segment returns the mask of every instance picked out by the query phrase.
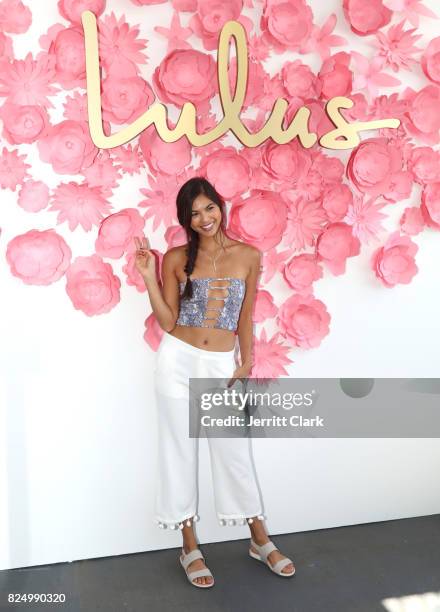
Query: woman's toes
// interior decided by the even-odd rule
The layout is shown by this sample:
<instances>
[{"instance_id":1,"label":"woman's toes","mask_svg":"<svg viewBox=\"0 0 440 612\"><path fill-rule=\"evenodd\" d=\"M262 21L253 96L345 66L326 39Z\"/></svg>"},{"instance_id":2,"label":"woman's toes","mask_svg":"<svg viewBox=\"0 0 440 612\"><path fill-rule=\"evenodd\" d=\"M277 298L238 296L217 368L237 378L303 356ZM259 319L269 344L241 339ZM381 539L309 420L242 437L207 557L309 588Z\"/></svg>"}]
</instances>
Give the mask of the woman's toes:
<instances>
[{"instance_id":1,"label":"woman's toes","mask_svg":"<svg viewBox=\"0 0 440 612\"><path fill-rule=\"evenodd\" d=\"M288 574L292 573L292 572L294 568L292 563L291 563L287 565L281 570L283 574L284 573Z\"/></svg>"}]
</instances>

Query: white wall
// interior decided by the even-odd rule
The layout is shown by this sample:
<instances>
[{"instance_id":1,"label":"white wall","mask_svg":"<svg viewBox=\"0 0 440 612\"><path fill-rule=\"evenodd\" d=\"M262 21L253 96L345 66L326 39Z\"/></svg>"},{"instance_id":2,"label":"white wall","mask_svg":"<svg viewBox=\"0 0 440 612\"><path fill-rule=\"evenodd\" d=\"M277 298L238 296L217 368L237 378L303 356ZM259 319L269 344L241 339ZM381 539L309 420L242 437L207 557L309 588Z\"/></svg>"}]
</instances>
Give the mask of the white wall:
<instances>
[{"instance_id":1,"label":"white wall","mask_svg":"<svg viewBox=\"0 0 440 612\"><path fill-rule=\"evenodd\" d=\"M147 296L122 283L120 304L107 315L90 318L72 308L62 280L48 287L26 286L11 275L5 261L6 245L13 236L33 228L44 229L55 225L53 213L27 214L16 205L16 193L2 191L0 213L0 281L2 287L0 409L0 568L11 568L174 547L178 545L180 534L160 531L152 522L156 447L156 419L151 376L154 354L143 341L143 322L150 312ZM276 534L437 513L440 509L438 483L433 480L440 466L440 446L437 439L352 439L264 440L254 440L254 456L271 534ZM295 351L290 374L299 377L439 377L438 346L440 339L438 262L440 258L440 234L429 230L415 238L420 250L416 258L421 269L410 285L388 290L372 280L368 252L348 262L346 275L339 277L327 276L316 285L316 296L323 300L332 316L331 333L317 350ZM220 527L215 520L206 440L201 440L200 506L197 530L201 543L247 537L247 527ZM142 23L141 31L149 40L147 77L165 51L165 41L153 33L152 25L169 23L171 12L167 5L143 9L123 1L107 3L117 13L125 12L130 23ZM56 1L32 3L34 21L29 33L14 40L16 55L23 57L30 48L35 52L42 25L57 22ZM125 178L113 201L115 210L140 201L139 187L146 185L145 177ZM75 255L92 254L95 236L78 229L73 235L60 225L56 230L67 239ZM53 174L51 167L39 161L33 146L28 147L33 176L41 176L51 187L68 178ZM316 0L312 4L318 24L331 11ZM427 37L435 35L435 23L425 19L423 27ZM281 301L286 291L274 281L269 287ZM120 260L111 262L117 274L123 279ZM396 220L407 203L393 205ZM154 24L141 17L149 13L157 17ZM357 37L357 49L364 51L364 42ZM425 4L434 8L435 0L425 0ZM313 56L300 56L307 63ZM348 27L343 34L352 39Z\"/></svg>"}]
</instances>

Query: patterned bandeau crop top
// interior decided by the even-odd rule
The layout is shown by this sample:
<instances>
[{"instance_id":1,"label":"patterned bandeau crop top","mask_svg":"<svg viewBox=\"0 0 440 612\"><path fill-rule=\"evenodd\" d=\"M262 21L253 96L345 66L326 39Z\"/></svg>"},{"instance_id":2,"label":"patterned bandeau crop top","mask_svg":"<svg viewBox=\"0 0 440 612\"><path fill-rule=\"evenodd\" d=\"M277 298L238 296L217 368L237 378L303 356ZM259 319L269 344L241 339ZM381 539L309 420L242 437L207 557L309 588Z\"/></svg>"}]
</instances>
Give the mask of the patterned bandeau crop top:
<instances>
[{"instance_id":1,"label":"patterned bandeau crop top","mask_svg":"<svg viewBox=\"0 0 440 612\"><path fill-rule=\"evenodd\" d=\"M179 315L175 325L197 327L204 327L236 331L242 304L246 289L244 279L228 277L191 278L193 294L192 298L180 299ZM182 296L186 283L180 281L180 296Z\"/></svg>"}]
</instances>

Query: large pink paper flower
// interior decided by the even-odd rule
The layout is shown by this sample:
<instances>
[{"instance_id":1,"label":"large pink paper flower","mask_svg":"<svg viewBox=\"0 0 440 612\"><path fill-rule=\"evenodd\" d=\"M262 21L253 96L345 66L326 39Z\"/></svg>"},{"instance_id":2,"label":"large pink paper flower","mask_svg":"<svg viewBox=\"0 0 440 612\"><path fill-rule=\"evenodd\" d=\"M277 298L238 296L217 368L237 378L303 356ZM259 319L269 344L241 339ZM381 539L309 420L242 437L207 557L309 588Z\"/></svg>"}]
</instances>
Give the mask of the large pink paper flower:
<instances>
[{"instance_id":1,"label":"large pink paper flower","mask_svg":"<svg viewBox=\"0 0 440 612\"><path fill-rule=\"evenodd\" d=\"M304 64L299 60L284 63L281 74L286 90L291 97L304 99L310 97L318 97L321 90L321 83L316 79L316 75L311 71L310 67Z\"/></svg>"},{"instance_id":2,"label":"large pink paper flower","mask_svg":"<svg viewBox=\"0 0 440 612\"><path fill-rule=\"evenodd\" d=\"M347 214L343 220L352 227L352 232L359 240L368 244L371 239L377 239L378 234L384 229L380 222L387 216L379 210L384 207L385 202L376 203L374 198L364 199L364 196L356 196L350 205Z\"/></svg>"},{"instance_id":3,"label":"large pink paper flower","mask_svg":"<svg viewBox=\"0 0 440 612\"><path fill-rule=\"evenodd\" d=\"M51 84L55 77L55 71L49 57L45 55L40 56L34 60L29 52L24 60L14 60L9 63L4 62L1 64L0 77L0 95L7 98L6 102L22 105L38 105L52 107L54 106L47 97L55 94L59 89Z\"/></svg>"},{"instance_id":4,"label":"large pink paper flower","mask_svg":"<svg viewBox=\"0 0 440 612\"><path fill-rule=\"evenodd\" d=\"M93 164L82 170L82 173L86 179L89 186L92 187L99 187L104 195L108 197L112 196L112 190L118 186L118 182L121 177L118 167L114 163L110 156L110 154L107 150L103 150L95 159Z\"/></svg>"},{"instance_id":5,"label":"large pink paper flower","mask_svg":"<svg viewBox=\"0 0 440 612\"><path fill-rule=\"evenodd\" d=\"M237 20L240 15L243 4L243 0L197 0L197 12L191 19L189 24L194 33L202 40L204 48L208 50L212 50L217 49L219 33L225 23L231 20Z\"/></svg>"},{"instance_id":6,"label":"large pink paper flower","mask_svg":"<svg viewBox=\"0 0 440 612\"><path fill-rule=\"evenodd\" d=\"M352 234L351 228L348 224L341 222L328 225L324 231L319 235L316 245L316 251L319 260L324 262L335 276L343 274L346 268L346 262L348 257L357 256L360 252L360 240Z\"/></svg>"},{"instance_id":7,"label":"large pink paper flower","mask_svg":"<svg viewBox=\"0 0 440 612\"><path fill-rule=\"evenodd\" d=\"M303 249L306 245L311 246L314 244L316 237L322 230L323 225L327 223L327 216L319 201L307 201L302 197L296 195L296 189L281 192L282 200L288 204L287 215L286 230L283 238L285 243L289 245L294 251Z\"/></svg>"},{"instance_id":8,"label":"large pink paper flower","mask_svg":"<svg viewBox=\"0 0 440 612\"><path fill-rule=\"evenodd\" d=\"M145 64L147 60L144 50L147 44L147 40L138 38L140 30L138 25L132 27L126 22L124 14L117 19L113 12L109 15L106 15L101 18L98 25L100 57L103 65L108 75L112 75L118 77L123 77L136 76L139 71L137 64Z\"/></svg>"},{"instance_id":9,"label":"large pink paper flower","mask_svg":"<svg viewBox=\"0 0 440 612\"><path fill-rule=\"evenodd\" d=\"M57 224L67 221L70 230L74 231L79 224L86 231L90 231L92 227L98 225L104 215L108 214L111 206L108 201L104 198L100 189L96 187L91 187L85 183L81 184L73 182L62 183L54 190L51 201L50 211L58 211Z\"/></svg>"},{"instance_id":10,"label":"large pink paper flower","mask_svg":"<svg viewBox=\"0 0 440 612\"><path fill-rule=\"evenodd\" d=\"M377 277L388 288L392 287L399 283L404 284L408 284L419 270L415 262L415 255L418 250L418 246L407 236L401 236L397 230L389 236L385 244L374 252L371 257L371 266Z\"/></svg>"},{"instance_id":11,"label":"large pink paper flower","mask_svg":"<svg viewBox=\"0 0 440 612\"><path fill-rule=\"evenodd\" d=\"M181 225L171 226L166 229L164 236L166 242L168 246L168 248L172 248L177 246L181 246L187 243L186 234L184 229Z\"/></svg>"},{"instance_id":12,"label":"large pink paper flower","mask_svg":"<svg viewBox=\"0 0 440 612\"><path fill-rule=\"evenodd\" d=\"M433 145L438 143L439 139L440 121L440 113L438 112L440 101L440 88L435 85L429 85L417 92L409 88L405 90L403 97L408 103L408 109L404 116L404 124L407 131L416 136L425 143Z\"/></svg>"},{"instance_id":13,"label":"large pink paper flower","mask_svg":"<svg viewBox=\"0 0 440 612\"><path fill-rule=\"evenodd\" d=\"M95 242L95 249L97 253L103 257L119 258L123 255L125 251L129 251L132 246L133 237L143 234L145 222L137 209L131 208L126 208L103 219L100 225L97 238Z\"/></svg>"},{"instance_id":14,"label":"large pink paper flower","mask_svg":"<svg viewBox=\"0 0 440 612\"><path fill-rule=\"evenodd\" d=\"M440 178L440 153L434 150L430 147L416 147L411 150L409 159L408 160L408 168L413 174L416 182L422 184L437 182Z\"/></svg>"},{"instance_id":15,"label":"large pink paper flower","mask_svg":"<svg viewBox=\"0 0 440 612\"><path fill-rule=\"evenodd\" d=\"M317 78L321 88L321 96L326 99L338 96L346 96L351 93L353 74L349 68L350 64L350 54L343 52L339 52L328 58L322 65Z\"/></svg>"},{"instance_id":16,"label":"large pink paper flower","mask_svg":"<svg viewBox=\"0 0 440 612\"><path fill-rule=\"evenodd\" d=\"M204 176L211 182L222 197L229 200L240 194L248 191L250 176L250 169L246 159L241 156L234 147L225 147L205 156L200 166L200 173Z\"/></svg>"},{"instance_id":17,"label":"large pink paper flower","mask_svg":"<svg viewBox=\"0 0 440 612\"><path fill-rule=\"evenodd\" d=\"M271 141L263 148L262 167L272 180L279 182L286 182L293 187L297 185L307 174L312 164L310 154L298 144L297 139L285 144L281 144Z\"/></svg>"},{"instance_id":18,"label":"large pink paper flower","mask_svg":"<svg viewBox=\"0 0 440 612\"><path fill-rule=\"evenodd\" d=\"M73 26L75 27L65 28L58 32L49 48L49 55L54 58L56 81L60 83L65 89L71 89L75 87L86 87L86 72L84 42L84 35L80 26Z\"/></svg>"},{"instance_id":19,"label":"large pink paper flower","mask_svg":"<svg viewBox=\"0 0 440 612\"><path fill-rule=\"evenodd\" d=\"M373 42L379 51L379 57L383 58L385 67L391 67L394 72L398 71L401 67L409 69L418 62L411 56L421 50L413 44L423 36L414 34L415 29L404 30L404 21L390 27L386 34L378 31L376 35L377 40Z\"/></svg>"},{"instance_id":20,"label":"large pink paper flower","mask_svg":"<svg viewBox=\"0 0 440 612\"><path fill-rule=\"evenodd\" d=\"M434 182L425 186L422 193L422 198L421 209L426 225L434 229L439 230L440 228L440 182Z\"/></svg>"},{"instance_id":21,"label":"large pink paper flower","mask_svg":"<svg viewBox=\"0 0 440 612\"><path fill-rule=\"evenodd\" d=\"M94 13L97 18L104 12L106 4L106 0L58 0L58 9L61 16L75 24L81 24L81 15L84 11L88 10Z\"/></svg>"},{"instance_id":22,"label":"large pink paper flower","mask_svg":"<svg viewBox=\"0 0 440 612\"><path fill-rule=\"evenodd\" d=\"M77 257L72 263L66 273L66 292L70 298L75 309L82 311L85 315L92 316L110 312L120 300L120 288L121 284L120 280L114 273L111 264L103 262L101 258L97 254L86 257Z\"/></svg>"},{"instance_id":23,"label":"large pink paper flower","mask_svg":"<svg viewBox=\"0 0 440 612\"><path fill-rule=\"evenodd\" d=\"M285 265L283 271L283 275L288 285L298 293L304 294L304 295L312 293L312 288L313 282L323 277L323 271L317 260L316 255L310 254L302 254L292 257Z\"/></svg>"},{"instance_id":24,"label":"large pink paper flower","mask_svg":"<svg viewBox=\"0 0 440 612\"><path fill-rule=\"evenodd\" d=\"M192 148L187 138L183 137L172 143L165 143L159 136L154 126L150 126L141 133L139 140L139 144L144 158L153 174L158 172L170 175L178 175L191 163L191 152Z\"/></svg>"},{"instance_id":25,"label":"large pink paper flower","mask_svg":"<svg viewBox=\"0 0 440 612\"><path fill-rule=\"evenodd\" d=\"M253 365L250 377L257 380L261 380L273 378L277 378L283 375L288 376L288 372L285 367L294 362L287 356L291 348L283 343L283 338L279 332L268 338L264 327L261 332L260 338L254 337L253 348Z\"/></svg>"},{"instance_id":26,"label":"large pink paper flower","mask_svg":"<svg viewBox=\"0 0 440 612\"><path fill-rule=\"evenodd\" d=\"M323 192L322 205L330 222L341 221L348 211L348 207L353 203L353 194L347 185L340 183L329 187Z\"/></svg>"},{"instance_id":27,"label":"large pink paper flower","mask_svg":"<svg viewBox=\"0 0 440 612\"><path fill-rule=\"evenodd\" d=\"M90 137L89 128L87 124L69 120L65 120L51 128L47 136L38 141L38 148L41 159L46 162L51 163L55 172L62 174L77 174L84 168L92 164L98 152Z\"/></svg>"},{"instance_id":28,"label":"large pink paper flower","mask_svg":"<svg viewBox=\"0 0 440 612\"><path fill-rule=\"evenodd\" d=\"M166 228L177 222L176 197L181 184L177 182L177 175L163 175L156 172L156 177L149 176L148 181L151 189L140 189L140 192L147 198L138 203L139 207L146 208L145 219L153 218L153 232L163 223Z\"/></svg>"},{"instance_id":29,"label":"large pink paper flower","mask_svg":"<svg viewBox=\"0 0 440 612\"><path fill-rule=\"evenodd\" d=\"M435 83L440 84L440 37L436 37L430 41L423 54L421 59L421 63L423 70L425 74L429 79Z\"/></svg>"},{"instance_id":30,"label":"large pink paper flower","mask_svg":"<svg viewBox=\"0 0 440 612\"><path fill-rule=\"evenodd\" d=\"M265 252L279 243L286 226L286 205L275 193L268 191L258 191L252 190L250 196L240 201L234 202L230 212L229 227L233 234Z\"/></svg>"},{"instance_id":31,"label":"large pink paper flower","mask_svg":"<svg viewBox=\"0 0 440 612\"><path fill-rule=\"evenodd\" d=\"M127 173L131 175L139 173L143 167L143 158L139 144L133 145L129 144L125 146L120 146L112 149L111 153L118 165L118 167L123 173Z\"/></svg>"},{"instance_id":32,"label":"large pink paper flower","mask_svg":"<svg viewBox=\"0 0 440 612\"><path fill-rule=\"evenodd\" d=\"M330 315L327 311L325 304L311 295L294 295L289 298L281 305L277 320L280 331L285 338L296 346L307 349L319 346L322 340L329 332Z\"/></svg>"},{"instance_id":33,"label":"large pink paper flower","mask_svg":"<svg viewBox=\"0 0 440 612\"><path fill-rule=\"evenodd\" d=\"M4 146L0 156L0 188L5 189L16 190L17 185L22 184L29 175L28 170L31 166L25 163L25 155L19 155L17 149L9 150Z\"/></svg>"},{"instance_id":34,"label":"large pink paper flower","mask_svg":"<svg viewBox=\"0 0 440 612\"><path fill-rule=\"evenodd\" d=\"M347 176L354 186L360 191L375 196L382 194L386 194L390 189L393 175L401 170L403 161L401 152L397 147L392 145L384 138L371 138L361 142L352 152L348 161L346 170Z\"/></svg>"},{"instance_id":35,"label":"large pink paper flower","mask_svg":"<svg viewBox=\"0 0 440 612\"><path fill-rule=\"evenodd\" d=\"M192 49L174 50L166 56L154 73L153 80L156 91L160 98L165 102L172 103L181 107L185 102L193 102L200 111L200 106L205 107L207 102L216 92L216 64L211 56Z\"/></svg>"},{"instance_id":36,"label":"large pink paper flower","mask_svg":"<svg viewBox=\"0 0 440 612\"><path fill-rule=\"evenodd\" d=\"M7 33L20 34L26 32L29 28L32 22L32 15L30 9L20 0L0 0L0 29Z\"/></svg>"},{"instance_id":37,"label":"large pink paper flower","mask_svg":"<svg viewBox=\"0 0 440 612\"><path fill-rule=\"evenodd\" d=\"M145 80L137 76L122 78L111 76L104 80L102 87L103 91L102 96L103 117L109 121L118 124L129 123L133 121L146 111L153 102L155 97L151 88Z\"/></svg>"},{"instance_id":38,"label":"large pink paper flower","mask_svg":"<svg viewBox=\"0 0 440 612\"><path fill-rule=\"evenodd\" d=\"M375 33L381 28L389 23L393 12L383 5L383 0L343 0L343 4L344 14L353 32L359 35L363 36Z\"/></svg>"},{"instance_id":39,"label":"large pink paper flower","mask_svg":"<svg viewBox=\"0 0 440 612\"><path fill-rule=\"evenodd\" d=\"M423 229L425 224L423 214L421 208L417 207L406 207L400 219L400 226L403 233L410 235L416 235L420 233Z\"/></svg>"},{"instance_id":40,"label":"large pink paper flower","mask_svg":"<svg viewBox=\"0 0 440 612\"><path fill-rule=\"evenodd\" d=\"M45 108L38 106L23 106L5 103L0 109L0 116L3 122L3 135L10 144L32 143L41 137L47 134L49 127L49 118Z\"/></svg>"},{"instance_id":41,"label":"large pink paper flower","mask_svg":"<svg viewBox=\"0 0 440 612\"><path fill-rule=\"evenodd\" d=\"M33 285L49 285L58 280L64 275L69 266L72 253L64 238L51 229L41 231L33 229L15 237L7 244L6 259L10 267L11 274L26 284Z\"/></svg>"},{"instance_id":42,"label":"large pink paper flower","mask_svg":"<svg viewBox=\"0 0 440 612\"><path fill-rule=\"evenodd\" d=\"M286 50L298 51L311 34L313 25L313 14L311 8L306 4L305 0L266 0L265 6L260 25L263 33L263 37L279 52L283 52Z\"/></svg>"},{"instance_id":43,"label":"large pink paper flower","mask_svg":"<svg viewBox=\"0 0 440 612\"><path fill-rule=\"evenodd\" d=\"M49 189L47 185L41 181L27 180L22 186L19 192L17 203L24 210L28 212L38 212L46 207L49 201Z\"/></svg>"},{"instance_id":44,"label":"large pink paper flower","mask_svg":"<svg viewBox=\"0 0 440 612\"><path fill-rule=\"evenodd\" d=\"M266 320L274 317L278 311L276 305L274 304L273 297L268 291L264 290L258 290L256 294L253 310L252 320L256 323L261 323Z\"/></svg>"}]
</instances>

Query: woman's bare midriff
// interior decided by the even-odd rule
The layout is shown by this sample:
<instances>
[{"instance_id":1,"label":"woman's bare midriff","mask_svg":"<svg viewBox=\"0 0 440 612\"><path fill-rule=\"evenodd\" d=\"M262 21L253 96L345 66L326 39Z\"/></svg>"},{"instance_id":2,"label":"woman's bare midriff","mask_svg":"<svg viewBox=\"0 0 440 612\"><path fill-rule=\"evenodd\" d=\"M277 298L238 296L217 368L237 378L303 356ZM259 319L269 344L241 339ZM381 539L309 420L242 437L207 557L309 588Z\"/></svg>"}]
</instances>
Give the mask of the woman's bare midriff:
<instances>
[{"instance_id":1,"label":"woman's bare midriff","mask_svg":"<svg viewBox=\"0 0 440 612\"><path fill-rule=\"evenodd\" d=\"M236 336L235 332L229 330L212 328L203 328L177 325L169 333L179 339L198 348L214 351L229 351L234 349L235 345Z\"/></svg>"}]
</instances>

